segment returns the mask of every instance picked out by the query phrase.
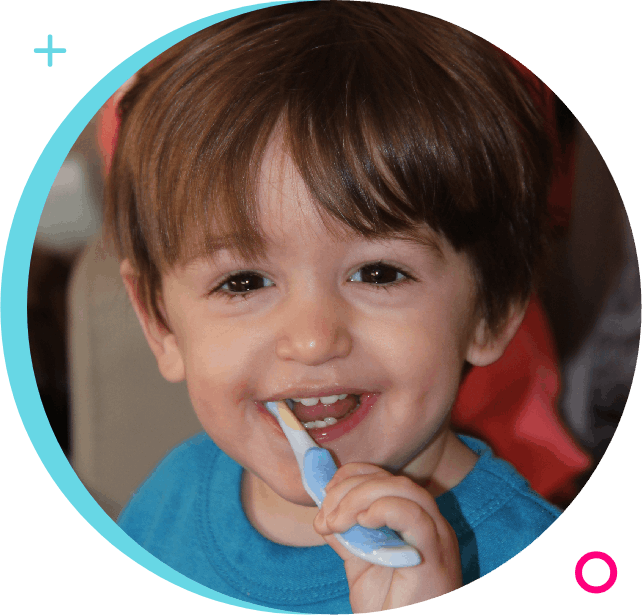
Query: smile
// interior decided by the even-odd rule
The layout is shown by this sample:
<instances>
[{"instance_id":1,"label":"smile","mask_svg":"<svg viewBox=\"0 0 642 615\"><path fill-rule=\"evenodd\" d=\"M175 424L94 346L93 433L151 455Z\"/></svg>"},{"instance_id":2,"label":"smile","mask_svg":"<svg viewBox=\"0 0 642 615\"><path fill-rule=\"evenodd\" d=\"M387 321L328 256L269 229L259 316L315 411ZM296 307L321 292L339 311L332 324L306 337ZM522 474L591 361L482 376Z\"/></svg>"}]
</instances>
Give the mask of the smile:
<instances>
[{"instance_id":1,"label":"smile","mask_svg":"<svg viewBox=\"0 0 642 615\"><path fill-rule=\"evenodd\" d=\"M325 397L303 398L297 398L291 399L293 410L295 414L307 430L316 429L322 429L336 424L347 417L359 407L360 403L360 395L351 395L345 394L335 395Z\"/></svg>"},{"instance_id":2,"label":"smile","mask_svg":"<svg viewBox=\"0 0 642 615\"><path fill-rule=\"evenodd\" d=\"M331 396L303 398L288 398L295 415L314 440L319 444L336 439L346 434L356 427L367 415L379 396L373 393L353 394L345 393Z\"/></svg>"}]
</instances>

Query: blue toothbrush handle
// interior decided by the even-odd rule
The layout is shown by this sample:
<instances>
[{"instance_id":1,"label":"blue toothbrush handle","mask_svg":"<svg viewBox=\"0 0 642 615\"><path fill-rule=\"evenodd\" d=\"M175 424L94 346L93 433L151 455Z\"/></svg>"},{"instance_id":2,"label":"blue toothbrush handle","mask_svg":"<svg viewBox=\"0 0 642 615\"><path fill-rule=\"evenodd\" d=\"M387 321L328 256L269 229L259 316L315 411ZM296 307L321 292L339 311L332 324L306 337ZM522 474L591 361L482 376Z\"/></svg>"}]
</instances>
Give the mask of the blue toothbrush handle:
<instances>
[{"instance_id":1,"label":"blue toothbrush handle","mask_svg":"<svg viewBox=\"0 0 642 615\"><path fill-rule=\"evenodd\" d=\"M418 565L422 560L417 550L403 541L399 535L388 527L373 529L356 525L341 534L335 534L338 540L353 554L365 560L379 565L391 567L408 567ZM318 447L307 449L303 462L304 487L320 508L325 495L325 487L337 471L337 467L328 450Z\"/></svg>"}]
</instances>

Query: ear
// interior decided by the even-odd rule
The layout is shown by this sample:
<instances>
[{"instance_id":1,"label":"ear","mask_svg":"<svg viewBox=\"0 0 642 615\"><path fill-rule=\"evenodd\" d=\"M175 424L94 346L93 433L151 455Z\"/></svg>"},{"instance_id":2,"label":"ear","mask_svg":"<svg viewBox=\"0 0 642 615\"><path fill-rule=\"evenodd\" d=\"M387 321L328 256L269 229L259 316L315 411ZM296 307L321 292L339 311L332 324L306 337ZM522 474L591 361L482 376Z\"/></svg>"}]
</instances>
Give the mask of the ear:
<instances>
[{"instance_id":1,"label":"ear","mask_svg":"<svg viewBox=\"0 0 642 615\"><path fill-rule=\"evenodd\" d=\"M176 337L172 332L150 309L140 291L139 276L127 258L121 263L120 273L130 300L144 333L146 339L157 361L160 372L165 379L171 382L179 382L186 378L182 353L177 343ZM163 305L159 305L159 307L167 323Z\"/></svg>"},{"instance_id":2,"label":"ear","mask_svg":"<svg viewBox=\"0 0 642 615\"><path fill-rule=\"evenodd\" d=\"M483 318L477 323L472 342L469 346L466 359L471 364L477 366L486 366L492 364L500 358L522 323L529 301L512 304L508 316L496 332L491 332Z\"/></svg>"}]
</instances>

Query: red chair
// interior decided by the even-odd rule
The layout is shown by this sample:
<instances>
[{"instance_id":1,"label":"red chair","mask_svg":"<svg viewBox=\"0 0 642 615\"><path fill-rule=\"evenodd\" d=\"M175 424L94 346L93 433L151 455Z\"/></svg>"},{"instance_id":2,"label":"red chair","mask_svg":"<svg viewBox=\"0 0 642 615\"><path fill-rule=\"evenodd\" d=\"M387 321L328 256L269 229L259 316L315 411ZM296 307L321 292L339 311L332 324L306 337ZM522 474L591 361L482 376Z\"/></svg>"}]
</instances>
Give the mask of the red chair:
<instances>
[{"instance_id":1,"label":"red chair","mask_svg":"<svg viewBox=\"0 0 642 615\"><path fill-rule=\"evenodd\" d=\"M577 493L575 479L591 467L591 459L575 442L560 420L557 403L560 387L560 375L554 340L546 315L538 298L533 296L523 323L501 359L492 365L471 370L461 387L453 412L453 425L457 430L484 439L499 456L511 462L529 481L536 492L561 504L568 504ZM553 148L554 165L548 203L550 223L557 232L565 232L570 224L574 168L574 149L571 145L563 149L557 136L554 94L525 67L508 55L504 55L522 75L548 126Z\"/></svg>"}]
</instances>

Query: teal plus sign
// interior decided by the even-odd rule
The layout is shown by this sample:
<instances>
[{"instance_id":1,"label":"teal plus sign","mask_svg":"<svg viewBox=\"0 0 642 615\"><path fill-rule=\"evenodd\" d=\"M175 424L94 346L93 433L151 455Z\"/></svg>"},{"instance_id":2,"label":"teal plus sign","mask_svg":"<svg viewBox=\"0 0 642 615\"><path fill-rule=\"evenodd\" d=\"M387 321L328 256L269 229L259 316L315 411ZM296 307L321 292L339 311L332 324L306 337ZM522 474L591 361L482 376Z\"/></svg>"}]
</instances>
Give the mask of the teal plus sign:
<instances>
[{"instance_id":1,"label":"teal plus sign","mask_svg":"<svg viewBox=\"0 0 642 615\"><path fill-rule=\"evenodd\" d=\"M52 43L52 35L48 35L48 48L35 48L34 51L36 53L48 53L48 66L51 67L52 65L53 53L66 53L66 48L53 48Z\"/></svg>"}]
</instances>

